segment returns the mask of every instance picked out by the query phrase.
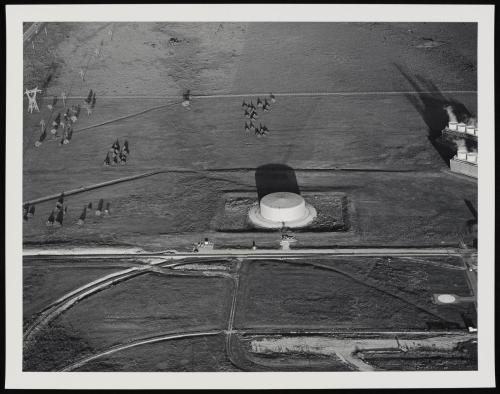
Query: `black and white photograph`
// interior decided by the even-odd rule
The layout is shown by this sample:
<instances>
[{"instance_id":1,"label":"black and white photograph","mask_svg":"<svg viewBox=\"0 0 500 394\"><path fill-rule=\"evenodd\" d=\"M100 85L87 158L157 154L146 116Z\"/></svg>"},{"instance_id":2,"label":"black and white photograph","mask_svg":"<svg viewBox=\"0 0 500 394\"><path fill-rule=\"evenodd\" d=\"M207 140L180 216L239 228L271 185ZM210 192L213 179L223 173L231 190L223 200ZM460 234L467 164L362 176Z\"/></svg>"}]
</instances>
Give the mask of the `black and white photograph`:
<instances>
[{"instance_id":1,"label":"black and white photograph","mask_svg":"<svg viewBox=\"0 0 500 394\"><path fill-rule=\"evenodd\" d=\"M6 243L20 249L7 260L7 317L18 356L11 359L17 388L23 374L48 379L70 379L82 389L94 384L87 373L99 372L99 379L113 379L117 388L134 388L138 380L175 375L193 389L199 372L251 389L261 372L278 381L262 388L317 388L318 380L307 372L325 372L322 389L343 386L362 387L361 379L375 378L377 387L404 385L432 385L424 373L433 372L438 386L480 382L493 385L493 337L493 240L493 33L482 26L493 28L492 6L443 6L445 18L428 12L431 6L401 6L392 18L381 8L370 12L370 6L311 6L312 18L306 19L293 5L208 5L205 12L199 5L151 6L94 5L85 10L77 5L7 6L7 120L16 126L7 127L7 181L13 181L6 220L16 224ZM399 383L388 381L388 373L401 372Z\"/></svg>"}]
</instances>

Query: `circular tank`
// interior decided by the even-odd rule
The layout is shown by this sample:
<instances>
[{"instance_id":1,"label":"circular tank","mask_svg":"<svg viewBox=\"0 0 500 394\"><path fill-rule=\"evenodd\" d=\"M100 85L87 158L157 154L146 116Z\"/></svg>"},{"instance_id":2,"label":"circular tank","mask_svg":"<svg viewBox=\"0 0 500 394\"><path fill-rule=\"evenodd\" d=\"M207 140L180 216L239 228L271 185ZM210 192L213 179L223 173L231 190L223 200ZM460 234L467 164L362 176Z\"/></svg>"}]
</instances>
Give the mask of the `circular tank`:
<instances>
[{"instance_id":1,"label":"circular tank","mask_svg":"<svg viewBox=\"0 0 500 394\"><path fill-rule=\"evenodd\" d=\"M260 204L260 212L263 218L275 222L287 222L300 219L307 215L305 201L300 195L288 192L278 192L276 193L268 194L261 199Z\"/></svg>"},{"instance_id":2,"label":"circular tank","mask_svg":"<svg viewBox=\"0 0 500 394\"><path fill-rule=\"evenodd\" d=\"M456 300L455 296L454 296L450 294L442 294L437 297L437 299L442 303L454 303Z\"/></svg>"}]
</instances>

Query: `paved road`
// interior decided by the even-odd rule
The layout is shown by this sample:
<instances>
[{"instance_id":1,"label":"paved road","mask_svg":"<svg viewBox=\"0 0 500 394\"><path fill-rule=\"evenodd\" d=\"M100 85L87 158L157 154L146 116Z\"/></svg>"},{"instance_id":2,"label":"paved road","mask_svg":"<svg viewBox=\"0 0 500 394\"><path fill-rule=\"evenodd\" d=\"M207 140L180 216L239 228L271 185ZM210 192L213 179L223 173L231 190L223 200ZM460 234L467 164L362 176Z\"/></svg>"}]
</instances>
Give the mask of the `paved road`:
<instances>
[{"instance_id":1,"label":"paved road","mask_svg":"<svg viewBox=\"0 0 500 394\"><path fill-rule=\"evenodd\" d=\"M95 258L120 259L133 257L154 258L166 258L174 260L178 259L191 258L268 258L280 259L289 258L297 258L311 256L362 256L366 257L389 256L401 257L422 256L460 256L464 253L461 249L449 247L417 247L413 248L407 247L395 248L379 247L360 247L358 248L335 248L301 249L292 249L287 252L280 249L259 249L255 250L247 249L226 249L202 250L198 252L179 252L174 250L163 252L138 252L134 251L121 253L107 253L103 252L103 248L92 251L92 249L80 249L76 248L68 249L63 248L41 249L24 249L23 253L23 257L40 257L49 258L70 257L74 256L91 259Z\"/></svg>"}]
</instances>

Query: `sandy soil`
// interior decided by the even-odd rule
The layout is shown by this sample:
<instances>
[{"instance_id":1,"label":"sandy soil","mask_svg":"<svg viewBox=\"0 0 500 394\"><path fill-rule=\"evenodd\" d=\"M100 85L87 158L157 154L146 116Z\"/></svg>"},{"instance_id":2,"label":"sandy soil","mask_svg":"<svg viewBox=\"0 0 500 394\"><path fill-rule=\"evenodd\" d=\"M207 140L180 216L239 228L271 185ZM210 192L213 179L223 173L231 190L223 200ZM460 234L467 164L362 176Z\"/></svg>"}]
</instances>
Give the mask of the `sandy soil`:
<instances>
[{"instance_id":1,"label":"sandy soil","mask_svg":"<svg viewBox=\"0 0 500 394\"><path fill-rule=\"evenodd\" d=\"M419 370L427 368L420 366L418 360L422 363L423 353L427 351L427 357L434 359L433 368L429 368L431 370L436 368L435 364L440 362L445 365L459 361L462 369L469 364L465 369L474 369L469 353L457 350L458 345L467 341L468 337L462 334L458 335L445 337L441 336L424 338L399 339L395 338L374 338L366 339L362 337L348 340L325 336L316 336L284 337L276 338L270 337L251 340L250 345L252 353L259 355L267 355L276 358L279 354L314 355L328 356L340 359L345 364L355 370L365 371L382 370L386 367L395 370ZM387 358L387 354L392 354L392 358ZM408 362L408 359L413 359L413 362ZM392 360L393 365L389 365ZM376 367L372 367L372 362Z\"/></svg>"}]
</instances>

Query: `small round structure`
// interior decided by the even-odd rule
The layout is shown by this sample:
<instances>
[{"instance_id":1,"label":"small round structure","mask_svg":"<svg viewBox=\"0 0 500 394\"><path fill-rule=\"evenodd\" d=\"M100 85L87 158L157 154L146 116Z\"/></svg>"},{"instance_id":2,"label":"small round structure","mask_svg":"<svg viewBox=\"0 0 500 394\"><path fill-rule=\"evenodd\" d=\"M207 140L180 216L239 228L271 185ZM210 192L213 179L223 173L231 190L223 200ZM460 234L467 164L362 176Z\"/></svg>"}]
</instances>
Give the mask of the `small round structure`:
<instances>
[{"instance_id":1,"label":"small round structure","mask_svg":"<svg viewBox=\"0 0 500 394\"><path fill-rule=\"evenodd\" d=\"M253 224L259 227L270 228L280 228L284 226L292 228L303 227L309 224L316 216L316 210L299 195L294 193L286 192L278 192L269 194L263 197L258 205L252 207L249 212L249 217Z\"/></svg>"},{"instance_id":2,"label":"small round structure","mask_svg":"<svg viewBox=\"0 0 500 394\"><path fill-rule=\"evenodd\" d=\"M446 304L453 303L456 301L456 297L450 294L442 294L437 297L437 298L439 302Z\"/></svg>"}]
</instances>

